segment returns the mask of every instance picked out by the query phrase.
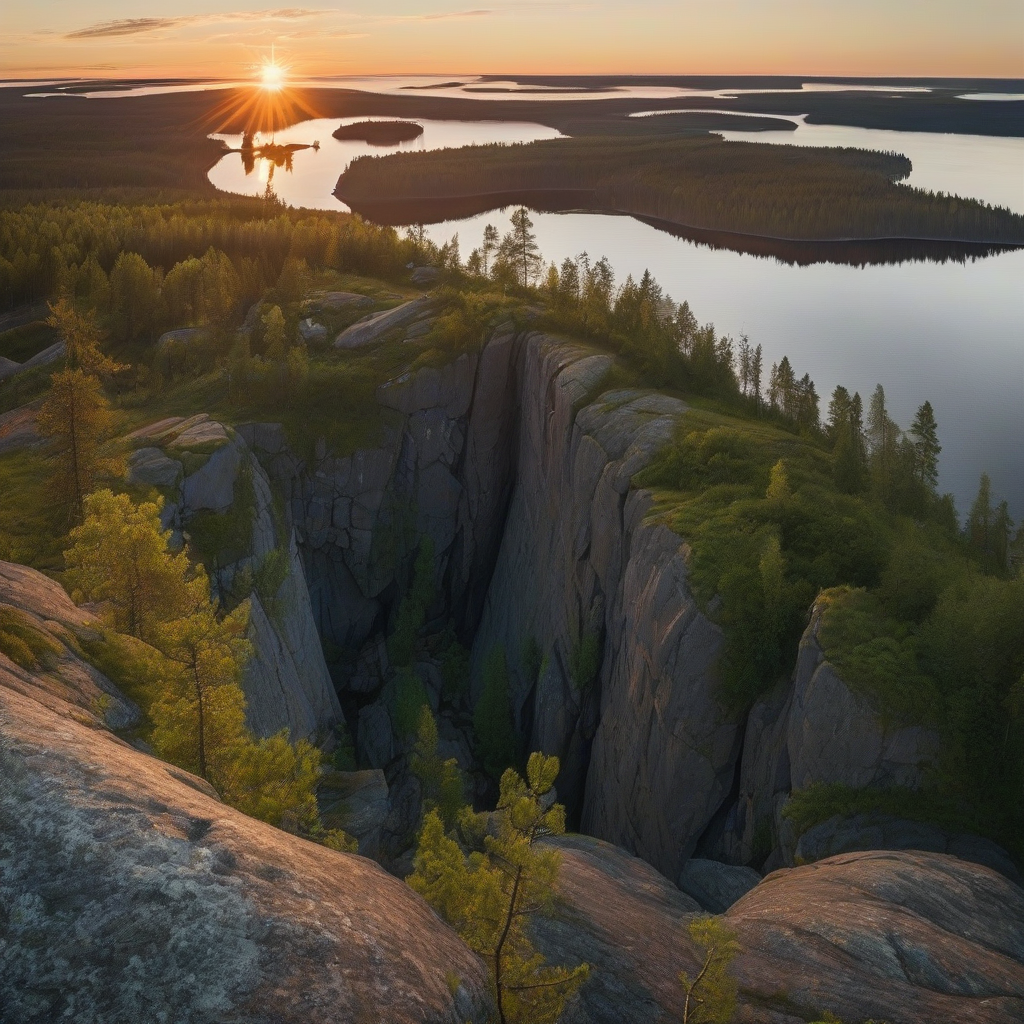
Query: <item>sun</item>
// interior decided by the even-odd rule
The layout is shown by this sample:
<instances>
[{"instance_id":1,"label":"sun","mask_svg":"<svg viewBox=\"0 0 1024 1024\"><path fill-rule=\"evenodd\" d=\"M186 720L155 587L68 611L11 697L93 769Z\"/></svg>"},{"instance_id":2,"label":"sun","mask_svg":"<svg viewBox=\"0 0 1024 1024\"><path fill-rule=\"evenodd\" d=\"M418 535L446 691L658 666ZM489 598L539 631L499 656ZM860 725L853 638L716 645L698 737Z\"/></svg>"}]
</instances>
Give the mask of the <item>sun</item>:
<instances>
[{"instance_id":1,"label":"sun","mask_svg":"<svg viewBox=\"0 0 1024 1024\"><path fill-rule=\"evenodd\" d=\"M265 89L273 91L278 91L282 89L285 83L286 73L284 68L278 64L272 61L261 63L259 70L260 84Z\"/></svg>"}]
</instances>

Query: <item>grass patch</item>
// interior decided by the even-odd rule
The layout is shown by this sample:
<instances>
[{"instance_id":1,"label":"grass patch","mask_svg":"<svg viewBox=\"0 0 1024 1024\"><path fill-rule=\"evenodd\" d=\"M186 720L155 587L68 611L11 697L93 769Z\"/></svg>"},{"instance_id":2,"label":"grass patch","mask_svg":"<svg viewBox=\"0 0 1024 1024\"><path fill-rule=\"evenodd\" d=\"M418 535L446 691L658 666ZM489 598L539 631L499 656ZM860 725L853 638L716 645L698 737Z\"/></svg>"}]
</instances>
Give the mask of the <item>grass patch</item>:
<instances>
[{"instance_id":1,"label":"grass patch","mask_svg":"<svg viewBox=\"0 0 1024 1024\"><path fill-rule=\"evenodd\" d=\"M24 564L43 571L61 568L64 532L60 511L51 500L50 487L51 469L47 458L38 448L29 448L0 455L0 559Z\"/></svg>"},{"instance_id":2,"label":"grass patch","mask_svg":"<svg viewBox=\"0 0 1024 1024\"><path fill-rule=\"evenodd\" d=\"M0 414L16 409L42 396L49 387L51 375L60 371L63 365L60 361L48 365L38 366L8 378L0 383Z\"/></svg>"}]
</instances>

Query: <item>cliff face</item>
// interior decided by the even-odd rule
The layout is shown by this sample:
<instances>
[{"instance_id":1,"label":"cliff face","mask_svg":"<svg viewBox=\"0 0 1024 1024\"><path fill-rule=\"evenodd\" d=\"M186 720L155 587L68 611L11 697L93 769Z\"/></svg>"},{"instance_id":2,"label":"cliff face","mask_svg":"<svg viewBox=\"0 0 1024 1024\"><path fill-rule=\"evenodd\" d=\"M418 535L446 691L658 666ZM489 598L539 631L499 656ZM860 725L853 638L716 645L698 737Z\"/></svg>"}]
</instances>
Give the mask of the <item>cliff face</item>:
<instances>
[{"instance_id":1,"label":"cliff face","mask_svg":"<svg viewBox=\"0 0 1024 1024\"><path fill-rule=\"evenodd\" d=\"M364 858L331 851L251 819L221 804L205 782L133 749L108 731L103 720L130 707L111 685L64 648L47 667L25 671L0 652L0 1017L13 1022L64 1019L82 1022L171 1020L196 1024L224 1020L378 1021L384 1005L388 1021L452 1023L486 1019L489 1005L484 966L409 888ZM88 632L93 622L40 574L3 563L0 568L4 606L14 591L58 645L63 631Z\"/></svg>"},{"instance_id":2,"label":"cliff face","mask_svg":"<svg viewBox=\"0 0 1024 1024\"><path fill-rule=\"evenodd\" d=\"M343 717L324 659L312 612L309 591L293 532L275 516L273 495L268 477L242 436L203 414L189 419L174 418L154 423L135 432L130 438L137 446L129 459L129 481L160 487L167 496L162 523L178 537L194 528L198 515L230 517L229 552L214 552L209 570L216 593L229 593L237 574L246 570L257 573L271 555L280 552L284 577L275 578L273 594L253 595L249 634L254 653L246 667L242 683L247 701L247 724L258 736L269 736L285 728L293 739L326 740Z\"/></svg>"}]
</instances>

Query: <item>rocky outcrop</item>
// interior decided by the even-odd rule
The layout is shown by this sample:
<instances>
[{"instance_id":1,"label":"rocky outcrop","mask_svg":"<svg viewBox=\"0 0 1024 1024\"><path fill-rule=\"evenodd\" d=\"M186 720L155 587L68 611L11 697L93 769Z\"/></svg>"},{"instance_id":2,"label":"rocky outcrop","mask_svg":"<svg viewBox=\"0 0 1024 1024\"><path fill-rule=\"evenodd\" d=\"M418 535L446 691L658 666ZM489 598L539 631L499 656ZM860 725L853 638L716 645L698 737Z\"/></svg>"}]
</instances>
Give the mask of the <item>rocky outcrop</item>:
<instances>
[{"instance_id":1,"label":"rocky outcrop","mask_svg":"<svg viewBox=\"0 0 1024 1024\"><path fill-rule=\"evenodd\" d=\"M736 976L749 1008L737 1020L790 1022L827 1011L844 1020L882 1019L892 1024L930 1024L937 1021L1003 1022L1024 1020L1024 891L989 869L940 854L909 852L869 852L850 854L771 875L730 909L723 920L737 932L743 952L736 962Z\"/></svg>"},{"instance_id":2,"label":"rocky outcrop","mask_svg":"<svg viewBox=\"0 0 1024 1024\"><path fill-rule=\"evenodd\" d=\"M791 685L775 690L753 706L746 725L738 797L715 853L741 864L751 860L757 832L769 827L777 843L789 831L780 814L791 791L819 783L839 783L852 788L920 787L937 756L939 739L935 732L918 726L895 726L887 723L865 698L849 687L826 659L818 638L824 607L817 603L801 642ZM792 847L788 859L780 847L773 864L792 863Z\"/></svg>"},{"instance_id":3,"label":"rocky outcrop","mask_svg":"<svg viewBox=\"0 0 1024 1024\"><path fill-rule=\"evenodd\" d=\"M407 886L362 857L334 852L251 819L221 804L206 783L129 747L103 728L96 714L82 708L90 693L84 688L73 706L40 683L33 694L17 684L0 654L0 1006L4 1021L67 1019L86 1024L108 1021L166 1020L194 1024L235 1019L259 1023L393 1020L397 1024L452 1024L486 1019L489 1011L485 967Z\"/></svg>"},{"instance_id":4,"label":"rocky outcrop","mask_svg":"<svg viewBox=\"0 0 1024 1024\"><path fill-rule=\"evenodd\" d=\"M388 332L405 325L428 312L431 307L431 300L425 297L421 297L374 315L347 328L338 335L334 342L334 346L341 349L357 349L373 344L383 339Z\"/></svg>"},{"instance_id":5,"label":"rocky outcrop","mask_svg":"<svg viewBox=\"0 0 1024 1024\"><path fill-rule=\"evenodd\" d=\"M113 728L129 728L139 720L139 710L106 676L91 665L82 655L82 643L100 639L100 624L92 614L76 606L57 583L34 570L14 563L0 562L0 685L41 705L95 724L105 724Z\"/></svg>"},{"instance_id":6,"label":"rocky outcrop","mask_svg":"<svg viewBox=\"0 0 1024 1024\"><path fill-rule=\"evenodd\" d=\"M46 443L37 430L37 416L43 400L39 400L0 415L0 454L26 447L37 446Z\"/></svg>"},{"instance_id":7,"label":"rocky outcrop","mask_svg":"<svg viewBox=\"0 0 1024 1024\"><path fill-rule=\"evenodd\" d=\"M735 1021L745 1024L802 1024L831 1012L844 1021L885 1020L892 1024L933 1024L937 1021L966 1020L995 1024L1024 1018L1024 892L993 871L942 854L904 853L858 853L772 874L739 900L721 919L737 935L742 949L730 969L740 987ZM563 1020L572 1024L668 1024L682 1019L683 989L677 978L681 970L694 977L701 964L686 927L701 908L643 862L596 840L573 836L556 841L562 852L558 914L535 928L538 945L550 959L566 964L590 962L593 973Z\"/></svg>"},{"instance_id":8,"label":"rocky outcrop","mask_svg":"<svg viewBox=\"0 0 1024 1024\"><path fill-rule=\"evenodd\" d=\"M430 537L434 547L439 606L474 624L500 540L512 475L512 427L516 413L515 372L518 339L508 330L498 330L480 354L466 354L441 367L424 367L391 380L378 389L378 401L385 415L380 446L337 458L320 444L312 459L301 458L289 448L281 426L272 423L239 426L239 433L255 451L285 499L289 521L293 523L307 576L314 617L320 635L340 649L359 650L372 636L405 587L420 537Z\"/></svg>"},{"instance_id":9,"label":"rocky outcrop","mask_svg":"<svg viewBox=\"0 0 1024 1024\"><path fill-rule=\"evenodd\" d=\"M761 876L753 869L700 858L691 858L684 866L680 874L678 883L681 890L698 902L703 909L716 914L723 913L761 881Z\"/></svg>"},{"instance_id":10,"label":"rocky outcrop","mask_svg":"<svg viewBox=\"0 0 1024 1024\"><path fill-rule=\"evenodd\" d=\"M65 342L56 342L36 354L24 362L20 363L6 358L0 358L0 381L14 377L41 366L46 366L56 362L64 357L65 351Z\"/></svg>"},{"instance_id":11,"label":"rocky outcrop","mask_svg":"<svg viewBox=\"0 0 1024 1024\"><path fill-rule=\"evenodd\" d=\"M793 851L785 851L787 863L811 863L844 853L874 850L910 850L947 853L969 862L980 864L995 870L1020 886L1024 886L1024 879L1006 852L993 842L974 835L952 833L939 827L880 814L861 814L851 817L835 816L811 828L801 835Z\"/></svg>"}]
</instances>

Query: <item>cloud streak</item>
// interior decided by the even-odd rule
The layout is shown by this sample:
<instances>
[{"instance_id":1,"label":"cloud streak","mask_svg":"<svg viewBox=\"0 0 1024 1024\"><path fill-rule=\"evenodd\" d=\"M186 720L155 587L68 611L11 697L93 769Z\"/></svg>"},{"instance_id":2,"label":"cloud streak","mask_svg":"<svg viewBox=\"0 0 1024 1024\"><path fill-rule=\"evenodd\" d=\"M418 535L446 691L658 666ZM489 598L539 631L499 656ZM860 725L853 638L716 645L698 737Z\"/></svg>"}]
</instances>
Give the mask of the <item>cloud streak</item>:
<instances>
[{"instance_id":1,"label":"cloud streak","mask_svg":"<svg viewBox=\"0 0 1024 1024\"><path fill-rule=\"evenodd\" d=\"M291 21L315 17L334 12L328 10L299 8L284 8L265 11L243 11L171 17L149 17L121 19L99 23L65 34L64 38L68 40L86 40L104 38L113 38L166 31L177 28L197 25L236 22L250 23L265 21Z\"/></svg>"}]
</instances>

